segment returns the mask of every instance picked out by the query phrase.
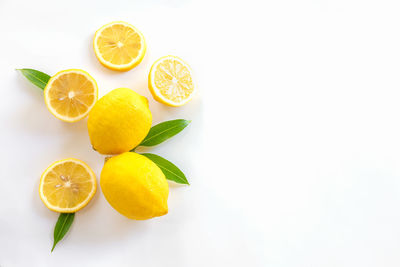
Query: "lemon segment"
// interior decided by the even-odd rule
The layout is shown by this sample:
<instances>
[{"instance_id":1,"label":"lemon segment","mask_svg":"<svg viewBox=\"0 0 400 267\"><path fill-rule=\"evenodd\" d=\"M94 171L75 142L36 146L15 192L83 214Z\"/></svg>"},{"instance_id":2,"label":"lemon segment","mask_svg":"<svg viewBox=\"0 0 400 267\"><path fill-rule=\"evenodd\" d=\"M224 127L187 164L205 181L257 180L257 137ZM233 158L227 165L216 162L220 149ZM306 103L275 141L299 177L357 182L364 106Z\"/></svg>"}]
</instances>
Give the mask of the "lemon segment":
<instances>
[{"instance_id":1,"label":"lemon segment","mask_svg":"<svg viewBox=\"0 0 400 267\"><path fill-rule=\"evenodd\" d=\"M49 166L41 176L39 191L40 197L44 204L51 210L62 213L73 213L85 207L93 197L96 191L96 178L94 173L88 165L82 161L71 158L58 161Z\"/></svg>"},{"instance_id":2,"label":"lemon segment","mask_svg":"<svg viewBox=\"0 0 400 267\"><path fill-rule=\"evenodd\" d=\"M164 215L168 213L168 205L167 203L169 191L169 187L165 176L159 167L149 159L142 155L132 152L127 152L111 158L105 164L101 173L100 183L102 191L106 199L113 208L123 215L131 219L140 220L144 220Z\"/></svg>"},{"instance_id":3,"label":"lemon segment","mask_svg":"<svg viewBox=\"0 0 400 267\"><path fill-rule=\"evenodd\" d=\"M93 43L95 54L102 65L113 70L124 71L130 70L139 64L142 60L145 54L146 48L145 40L141 32L127 22L117 21L119 22L112 22L101 27L95 34Z\"/></svg>"},{"instance_id":4,"label":"lemon segment","mask_svg":"<svg viewBox=\"0 0 400 267\"><path fill-rule=\"evenodd\" d=\"M94 105L97 99L98 93L98 89L96 81L85 71L76 69L71 69L58 72L57 74L51 77L44 90L44 95L45 103L49 111L57 118L66 122L76 122L86 117L90 110Z\"/></svg>"},{"instance_id":5,"label":"lemon segment","mask_svg":"<svg viewBox=\"0 0 400 267\"><path fill-rule=\"evenodd\" d=\"M181 59L175 56L165 56L156 61L152 66L149 75L149 88L154 98L158 101L167 105L176 107L184 105L192 99L195 91L194 83L192 77L192 72L188 64L187 64Z\"/></svg>"}]
</instances>

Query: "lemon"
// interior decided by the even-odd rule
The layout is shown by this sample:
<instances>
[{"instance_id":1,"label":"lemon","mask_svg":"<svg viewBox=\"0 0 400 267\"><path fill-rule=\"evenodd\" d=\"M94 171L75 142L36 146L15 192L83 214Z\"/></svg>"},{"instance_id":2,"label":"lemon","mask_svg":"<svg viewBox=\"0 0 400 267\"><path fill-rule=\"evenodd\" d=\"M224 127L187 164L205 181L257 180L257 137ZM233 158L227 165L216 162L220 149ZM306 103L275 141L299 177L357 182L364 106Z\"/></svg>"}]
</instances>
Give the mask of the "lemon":
<instances>
[{"instance_id":1,"label":"lemon","mask_svg":"<svg viewBox=\"0 0 400 267\"><path fill-rule=\"evenodd\" d=\"M94 173L88 165L82 161L72 158L65 159L55 162L48 167L42 175L40 180L39 191L40 197L44 204L51 210L62 213L73 213L85 207L93 197L96 191L96 178Z\"/></svg>"},{"instance_id":2,"label":"lemon","mask_svg":"<svg viewBox=\"0 0 400 267\"><path fill-rule=\"evenodd\" d=\"M168 183L163 173L157 165L144 156L133 152L127 152L111 158L105 163L101 173L100 183L102 191L106 199L113 208L123 215L131 219L142 220L164 215L168 213L168 207L167 202L169 191Z\"/></svg>"},{"instance_id":3,"label":"lemon","mask_svg":"<svg viewBox=\"0 0 400 267\"><path fill-rule=\"evenodd\" d=\"M85 71L77 69L71 69L58 72L57 74L50 78L44 90L44 97L46 106L53 115L59 119L68 122L76 122L86 117L90 110L96 102L98 94L98 89L96 81Z\"/></svg>"},{"instance_id":4,"label":"lemon","mask_svg":"<svg viewBox=\"0 0 400 267\"><path fill-rule=\"evenodd\" d=\"M145 54L146 48L145 40L141 32L127 22L117 21L119 22L112 22L101 27L95 34L93 43L95 54L98 59L104 66L113 70L124 71L130 70L139 64L142 60Z\"/></svg>"},{"instance_id":5,"label":"lemon","mask_svg":"<svg viewBox=\"0 0 400 267\"><path fill-rule=\"evenodd\" d=\"M152 115L149 108L147 99L130 89L126 88L119 88L112 91L99 99L89 114L88 123L88 129L89 135L93 148L102 154L118 154L129 151L137 146L145 138L149 131L152 123Z\"/></svg>"},{"instance_id":6,"label":"lemon","mask_svg":"<svg viewBox=\"0 0 400 267\"><path fill-rule=\"evenodd\" d=\"M152 65L148 80L149 88L154 98L161 103L171 106L182 106L191 100L194 94L195 90L191 69L183 60L175 56L166 56L159 59Z\"/></svg>"}]
</instances>

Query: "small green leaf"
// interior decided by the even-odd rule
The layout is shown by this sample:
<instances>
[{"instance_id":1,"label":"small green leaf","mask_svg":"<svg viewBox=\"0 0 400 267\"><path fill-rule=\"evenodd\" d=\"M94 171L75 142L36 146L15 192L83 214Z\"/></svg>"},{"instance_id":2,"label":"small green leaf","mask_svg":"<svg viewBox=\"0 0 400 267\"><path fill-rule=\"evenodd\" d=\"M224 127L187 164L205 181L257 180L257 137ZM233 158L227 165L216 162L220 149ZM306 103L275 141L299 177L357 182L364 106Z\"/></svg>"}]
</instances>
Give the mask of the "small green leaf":
<instances>
[{"instance_id":1,"label":"small green leaf","mask_svg":"<svg viewBox=\"0 0 400 267\"><path fill-rule=\"evenodd\" d=\"M157 155L149 153L144 153L141 155L145 156L154 162L162 171L168 180L170 180L180 184L185 184L189 185L189 183L186 178L184 174L179 168L169 161Z\"/></svg>"},{"instance_id":2,"label":"small green leaf","mask_svg":"<svg viewBox=\"0 0 400 267\"><path fill-rule=\"evenodd\" d=\"M75 214L76 213L61 213L59 217L55 226L54 233L54 241L53 246L51 250L51 252L53 251L56 245L65 235L68 231L73 222Z\"/></svg>"},{"instance_id":3,"label":"small green leaf","mask_svg":"<svg viewBox=\"0 0 400 267\"><path fill-rule=\"evenodd\" d=\"M148 134L139 146L154 146L159 144L172 137L182 131L191 121L182 119L175 119L177 120L172 120L163 122L152 127L149 132Z\"/></svg>"},{"instance_id":4,"label":"small green leaf","mask_svg":"<svg viewBox=\"0 0 400 267\"><path fill-rule=\"evenodd\" d=\"M33 69L23 68L25 69L18 69L29 81L38 87L42 89L44 89L48 82L51 77L47 74Z\"/></svg>"}]
</instances>

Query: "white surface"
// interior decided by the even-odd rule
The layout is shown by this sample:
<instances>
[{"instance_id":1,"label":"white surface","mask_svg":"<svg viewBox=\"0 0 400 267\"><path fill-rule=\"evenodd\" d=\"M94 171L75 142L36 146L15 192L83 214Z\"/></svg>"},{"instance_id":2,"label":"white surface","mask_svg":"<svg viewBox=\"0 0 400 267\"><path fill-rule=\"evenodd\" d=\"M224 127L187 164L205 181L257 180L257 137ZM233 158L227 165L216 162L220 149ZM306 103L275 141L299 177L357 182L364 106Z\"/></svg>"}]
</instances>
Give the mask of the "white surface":
<instances>
[{"instance_id":1,"label":"white surface","mask_svg":"<svg viewBox=\"0 0 400 267\"><path fill-rule=\"evenodd\" d=\"M2 86L0 105L1 138L0 219L0 266L252 266L399 266L400 232L400 122L400 64L399 1L332 0L234 1L73 1L60 2L0 0L0 26L1 40L0 79ZM152 150L168 158L183 169L191 183L189 187L171 185L168 216L141 222L127 220L111 208L99 190L92 203L78 214L70 232L51 255L52 231L58 215L46 209L39 199L37 190L40 173L53 161L70 156L87 161L99 176L104 158L90 149L85 122L65 124L52 117L44 105L40 90L32 86L13 68L32 67L51 73L71 67L83 68L92 74L99 83L101 95L116 87L131 87L149 98L155 122L176 118L192 119L193 123L180 135ZM142 64L134 70L121 74L103 68L94 57L91 42L94 31L103 24L115 20L127 20L142 30L149 44L148 52ZM175 54L187 60L194 70L200 94L188 105L179 109L165 107L153 100L148 92L146 77L152 61L167 54Z\"/></svg>"}]
</instances>

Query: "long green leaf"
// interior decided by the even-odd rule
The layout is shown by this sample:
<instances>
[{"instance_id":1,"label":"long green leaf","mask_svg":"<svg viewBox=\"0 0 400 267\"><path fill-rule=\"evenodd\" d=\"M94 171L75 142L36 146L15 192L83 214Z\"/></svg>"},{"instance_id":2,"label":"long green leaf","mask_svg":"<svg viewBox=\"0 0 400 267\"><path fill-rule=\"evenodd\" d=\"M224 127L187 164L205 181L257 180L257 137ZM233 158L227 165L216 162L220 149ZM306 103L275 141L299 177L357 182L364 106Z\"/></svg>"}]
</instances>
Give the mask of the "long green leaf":
<instances>
[{"instance_id":1,"label":"long green leaf","mask_svg":"<svg viewBox=\"0 0 400 267\"><path fill-rule=\"evenodd\" d=\"M28 80L38 87L42 89L44 89L48 82L51 77L47 74L37 70L25 68L23 69L18 69Z\"/></svg>"},{"instance_id":2,"label":"long green leaf","mask_svg":"<svg viewBox=\"0 0 400 267\"><path fill-rule=\"evenodd\" d=\"M189 185L189 183L186 178L184 174L179 168L169 161L157 155L149 153L144 153L141 155L145 156L154 162L162 171L167 179L175 182L181 184L185 184Z\"/></svg>"},{"instance_id":3,"label":"long green leaf","mask_svg":"<svg viewBox=\"0 0 400 267\"><path fill-rule=\"evenodd\" d=\"M149 132L148 134L139 146L154 146L159 144L172 137L182 131L191 121L182 119L175 119L177 120L172 120L163 122L152 127Z\"/></svg>"},{"instance_id":4,"label":"long green leaf","mask_svg":"<svg viewBox=\"0 0 400 267\"><path fill-rule=\"evenodd\" d=\"M73 222L75 214L76 213L61 213L59 217L55 226L54 233L54 241L53 246L51 250L51 252L53 251L56 245L65 235L68 231Z\"/></svg>"}]
</instances>

